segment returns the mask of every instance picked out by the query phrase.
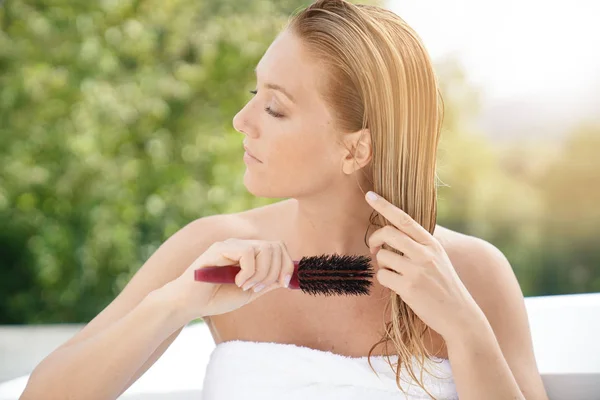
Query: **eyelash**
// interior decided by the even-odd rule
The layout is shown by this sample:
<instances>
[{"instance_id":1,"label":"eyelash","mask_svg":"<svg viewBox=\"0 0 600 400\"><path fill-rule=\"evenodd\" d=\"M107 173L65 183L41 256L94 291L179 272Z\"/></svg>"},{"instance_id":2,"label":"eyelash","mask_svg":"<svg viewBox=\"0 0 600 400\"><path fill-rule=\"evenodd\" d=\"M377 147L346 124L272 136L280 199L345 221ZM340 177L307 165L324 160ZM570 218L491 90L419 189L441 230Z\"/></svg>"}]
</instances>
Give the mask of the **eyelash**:
<instances>
[{"instance_id":1,"label":"eyelash","mask_svg":"<svg viewBox=\"0 0 600 400\"><path fill-rule=\"evenodd\" d=\"M276 118L280 118L283 117L283 114L274 111L269 107L265 107L265 109L264 110L271 115ZM256 95L257 94L257 90L251 90L250 93L254 95Z\"/></svg>"}]
</instances>

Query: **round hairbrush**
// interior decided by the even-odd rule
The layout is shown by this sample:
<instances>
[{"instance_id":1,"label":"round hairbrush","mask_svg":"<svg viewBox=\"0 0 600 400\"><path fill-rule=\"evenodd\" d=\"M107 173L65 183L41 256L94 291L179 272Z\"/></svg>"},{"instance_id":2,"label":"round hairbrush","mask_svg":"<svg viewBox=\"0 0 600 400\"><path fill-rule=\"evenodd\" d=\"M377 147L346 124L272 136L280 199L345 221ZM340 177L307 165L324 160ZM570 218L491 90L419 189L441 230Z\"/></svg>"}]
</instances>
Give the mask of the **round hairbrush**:
<instances>
[{"instance_id":1,"label":"round hairbrush","mask_svg":"<svg viewBox=\"0 0 600 400\"><path fill-rule=\"evenodd\" d=\"M371 258L367 256L345 255L325 255L304 257L299 261L294 261L294 270L288 289L298 289L308 294L315 295L368 295L374 273L370 264ZM235 277L241 269L238 265L230 265L226 266L207 266L195 270L194 277L195 281L224 284L235 284Z\"/></svg>"}]
</instances>

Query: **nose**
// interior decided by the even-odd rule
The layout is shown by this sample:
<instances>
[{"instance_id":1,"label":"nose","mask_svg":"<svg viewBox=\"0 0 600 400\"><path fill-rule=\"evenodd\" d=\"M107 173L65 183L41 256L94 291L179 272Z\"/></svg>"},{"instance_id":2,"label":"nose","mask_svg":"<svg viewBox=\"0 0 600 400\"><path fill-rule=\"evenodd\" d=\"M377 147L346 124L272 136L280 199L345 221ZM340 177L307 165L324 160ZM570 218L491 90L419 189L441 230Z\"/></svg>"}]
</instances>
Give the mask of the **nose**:
<instances>
[{"instance_id":1,"label":"nose","mask_svg":"<svg viewBox=\"0 0 600 400\"><path fill-rule=\"evenodd\" d=\"M239 132L245 134L250 137L256 137L258 131L254 125L251 118L250 107L249 106L251 102L249 102L234 116L233 121L233 127Z\"/></svg>"}]
</instances>

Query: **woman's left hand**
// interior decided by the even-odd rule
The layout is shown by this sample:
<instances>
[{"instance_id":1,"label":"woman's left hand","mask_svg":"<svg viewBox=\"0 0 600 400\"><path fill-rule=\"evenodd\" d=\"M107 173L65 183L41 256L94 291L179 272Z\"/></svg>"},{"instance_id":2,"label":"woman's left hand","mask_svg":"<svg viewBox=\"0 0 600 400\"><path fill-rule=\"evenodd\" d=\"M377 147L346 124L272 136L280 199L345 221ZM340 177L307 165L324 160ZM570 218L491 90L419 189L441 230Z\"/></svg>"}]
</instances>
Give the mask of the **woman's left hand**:
<instances>
[{"instance_id":1,"label":"woman's left hand","mask_svg":"<svg viewBox=\"0 0 600 400\"><path fill-rule=\"evenodd\" d=\"M403 211L378 195L376 200L370 200L367 194L367 202L392 224L379 229L372 234L368 241L371 253L376 255L376 259L379 266L376 276L380 283L397 293L408 306L420 317L422 321L442 336L446 340L457 335L471 323L486 317L460 279L443 247L429 232ZM403 253L403 256L382 248L383 243Z\"/></svg>"}]
</instances>

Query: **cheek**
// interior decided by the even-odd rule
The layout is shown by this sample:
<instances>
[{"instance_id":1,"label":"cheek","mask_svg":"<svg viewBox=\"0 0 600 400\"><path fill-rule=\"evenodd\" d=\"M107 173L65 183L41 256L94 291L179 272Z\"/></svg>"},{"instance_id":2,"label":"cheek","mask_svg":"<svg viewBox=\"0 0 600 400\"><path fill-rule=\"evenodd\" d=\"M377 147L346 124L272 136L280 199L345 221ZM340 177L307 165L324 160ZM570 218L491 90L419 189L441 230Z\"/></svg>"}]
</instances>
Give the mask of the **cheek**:
<instances>
[{"instance_id":1,"label":"cheek","mask_svg":"<svg viewBox=\"0 0 600 400\"><path fill-rule=\"evenodd\" d=\"M323 168L330 169L333 162L331 155L318 143L312 142L309 139L292 144L286 153L288 162L297 166L301 165L305 168L312 168L319 169Z\"/></svg>"},{"instance_id":2,"label":"cheek","mask_svg":"<svg viewBox=\"0 0 600 400\"><path fill-rule=\"evenodd\" d=\"M282 130L280 126L277 131L263 138L268 147L263 148L264 165L256 168L248 168L245 180L247 188L256 195L267 197L293 197L316 191L326 190L341 174L341 157L333 142L327 140L327 135L331 133L321 127L309 126L297 126Z\"/></svg>"},{"instance_id":3,"label":"cheek","mask_svg":"<svg viewBox=\"0 0 600 400\"><path fill-rule=\"evenodd\" d=\"M307 185L312 186L331 181L341 170L341 162L335 158L335 153L320 140L306 135L305 139L299 140L294 136L294 140L290 140L280 143L279 148L274 148L273 155L275 158L272 166L276 166L273 172L286 179L292 179L298 184L303 186Z\"/></svg>"},{"instance_id":4,"label":"cheek","mask_svg":"<svg viewBox=\"0 0 600 400\"><path fill-rule=\"evenodd\" d=\"M309 170L316 169L321 169L330 170L335 162L335 155L330 143L327 143L322 137L325 133L314 134L303 130L302 133L293 134L277 143L274 152L277 156L279 161L292 167L302 167ZM277 151L278 146L282 151Z\"/></svg>"}]
</instances>

